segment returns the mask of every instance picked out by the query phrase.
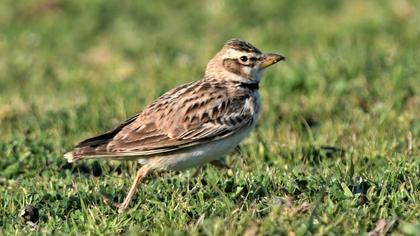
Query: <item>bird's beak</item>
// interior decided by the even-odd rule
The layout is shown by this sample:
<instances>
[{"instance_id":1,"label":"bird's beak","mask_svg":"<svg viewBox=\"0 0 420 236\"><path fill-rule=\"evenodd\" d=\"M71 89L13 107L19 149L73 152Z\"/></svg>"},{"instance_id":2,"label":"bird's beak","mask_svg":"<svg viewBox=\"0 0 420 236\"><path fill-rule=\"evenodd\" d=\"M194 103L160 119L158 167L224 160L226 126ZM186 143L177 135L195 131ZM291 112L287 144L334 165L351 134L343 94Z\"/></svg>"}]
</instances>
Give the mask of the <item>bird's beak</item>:
<instances>
[{"instance_id":1,"label":"bird's beak","mask_svg":"<svg viewBox=\"0 0 420 236\"><path fill-rule=\"evenodd\" d=\"M260 69L264 69L272 65L277 63L278 62L287 59L283 56L278 54L270 53L266 53L268 54L263 54L263 55L260 60L261 60L260 67Z\"/></svg>"}]
</instances>

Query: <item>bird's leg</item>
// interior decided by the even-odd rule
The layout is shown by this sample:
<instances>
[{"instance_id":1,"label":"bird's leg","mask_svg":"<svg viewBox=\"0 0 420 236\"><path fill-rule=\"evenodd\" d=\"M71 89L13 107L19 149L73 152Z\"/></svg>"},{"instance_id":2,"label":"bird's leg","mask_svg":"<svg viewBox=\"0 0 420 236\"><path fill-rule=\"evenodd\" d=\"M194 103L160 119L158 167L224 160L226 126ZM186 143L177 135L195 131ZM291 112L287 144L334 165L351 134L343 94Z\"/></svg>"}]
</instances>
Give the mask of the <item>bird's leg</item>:
<instances>
[{"instance_id":1,"label":"bird's leg","mask_svg":"<svg viewBox=\"0 0 420 236\"><path fill-rule=\"evenodd\" d=\"M118 208L119 208L119 212L122 212L126 210L134 195L140 182L149 172L150 168L148 165L144 165L138 170L136 176L132 185L127 196L126 197L124 201Z\"/></svg>"},{"instance_id":2,"label":"bird's leg","mask_svg":"<svg viewBox=\"0 0 420 236\"><path fill-rule=\"evenodd\" d=\"M104 196L102 196L106 202L118 208L119 212L123 212L126 210L134 195L140 182L149 172L151 168L147 165L144 165L138 170L136 176L132 185L123 203L116 203Z\"/></svg>"},{"instance_id":3,"label":"bird's leg","mask_svg":"<svg viewBox=\"0 0 420 236\"><path fill-rule=\"evenodd\" d=\"M232 168L228 165L226 163L223 159L217 159L212 161L209 163L220 169L230 169Z\"/></svg>"}]
</instances>

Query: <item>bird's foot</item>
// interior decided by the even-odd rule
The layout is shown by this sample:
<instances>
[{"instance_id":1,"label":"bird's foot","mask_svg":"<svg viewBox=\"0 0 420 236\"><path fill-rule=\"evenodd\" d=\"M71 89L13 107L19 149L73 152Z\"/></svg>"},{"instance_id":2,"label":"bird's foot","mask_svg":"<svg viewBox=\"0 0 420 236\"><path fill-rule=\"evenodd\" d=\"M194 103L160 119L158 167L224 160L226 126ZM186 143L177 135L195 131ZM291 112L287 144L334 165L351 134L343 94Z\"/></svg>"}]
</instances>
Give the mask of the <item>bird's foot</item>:
<instances>
[{"instance_id":1,"label":"bird's foot","mask_svg":"<svg viewBox=\"0 0 420 236\"><path fill-rule=\"evenodd\" d=\"M107 196L101 193L97 193L107 205L111 206L117 209L119 213L122 213L127 211L128 205L123 203L119 203L112 200Z\"/></svg>"}]
</instances>

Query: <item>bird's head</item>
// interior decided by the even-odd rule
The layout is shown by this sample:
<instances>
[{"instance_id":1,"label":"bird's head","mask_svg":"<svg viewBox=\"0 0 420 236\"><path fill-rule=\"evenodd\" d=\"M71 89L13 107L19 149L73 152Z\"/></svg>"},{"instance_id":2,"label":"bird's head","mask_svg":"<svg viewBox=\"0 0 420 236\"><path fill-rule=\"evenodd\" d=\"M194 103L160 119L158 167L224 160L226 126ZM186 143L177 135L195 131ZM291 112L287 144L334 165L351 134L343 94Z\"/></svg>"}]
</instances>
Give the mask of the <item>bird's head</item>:
<instances>
[{"instance_id":1,"label":"bird's head","mask_svg":"<svg viewBox=\"0 0 420 236\"><path fill-rule=\"evenodd\" d=\"M259 82L262 70L280 61L285 60L285 57L274 53L263 53L258 49L246 41L238 39L232 39L227 41L224 46L208 64L206 71L206 77L222 77L222 79L236 80L244 82L251 81Z\"/></svg>"}]
</instances>

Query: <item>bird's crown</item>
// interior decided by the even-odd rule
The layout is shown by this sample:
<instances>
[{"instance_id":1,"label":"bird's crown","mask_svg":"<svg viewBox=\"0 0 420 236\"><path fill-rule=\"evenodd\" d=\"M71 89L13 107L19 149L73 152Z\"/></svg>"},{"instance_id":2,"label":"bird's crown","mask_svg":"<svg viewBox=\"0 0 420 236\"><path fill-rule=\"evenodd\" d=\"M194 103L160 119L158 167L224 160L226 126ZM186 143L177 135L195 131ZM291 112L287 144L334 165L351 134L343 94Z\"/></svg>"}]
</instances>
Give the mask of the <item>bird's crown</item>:
<instances>
[{"instance_id":1,"label":"bird's crown","mask_svg":"<svg viewBox=\"0 0 420 236\"><path fill-rule=\"evenodd\" d=\"M244 52L248 52L261 54L261 51L251 44L243 40L239 39L231 39L226 42L224 47L226 48L230 48L236 50Z\"/></svg>"}]
</instances>

